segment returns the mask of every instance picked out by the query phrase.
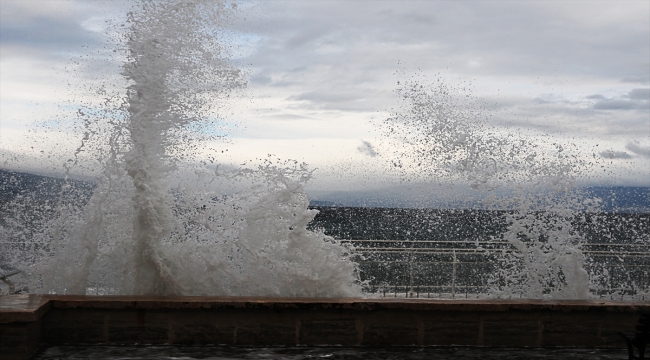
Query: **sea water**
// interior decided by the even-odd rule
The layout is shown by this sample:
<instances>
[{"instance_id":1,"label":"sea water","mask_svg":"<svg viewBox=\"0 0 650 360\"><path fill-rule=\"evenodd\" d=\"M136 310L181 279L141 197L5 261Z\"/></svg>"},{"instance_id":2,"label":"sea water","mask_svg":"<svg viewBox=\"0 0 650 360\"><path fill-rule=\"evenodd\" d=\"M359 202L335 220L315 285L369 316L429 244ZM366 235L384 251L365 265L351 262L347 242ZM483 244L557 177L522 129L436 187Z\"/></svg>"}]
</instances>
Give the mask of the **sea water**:
<instances>
[{"instance_id":1,"label":"sea water","mask_svg":"<svg viewBox=\"0 0 650 360\"><path fill-rule=\"evenodd\" d=\"M54 346L42 350L35 358L43 360L52 359L111 359L115 360L158 359L257 359L292 360L315 359L411 360L438 359L444 360L459 359L526 360L530 359L585 360L627 359L626 349L592 349L570 348L544 349L456 347L390 347L386 348L376 347L240 347L219 346L209 347L139 346L120 347L116 346Z\"/></svg>"}]
</instances>

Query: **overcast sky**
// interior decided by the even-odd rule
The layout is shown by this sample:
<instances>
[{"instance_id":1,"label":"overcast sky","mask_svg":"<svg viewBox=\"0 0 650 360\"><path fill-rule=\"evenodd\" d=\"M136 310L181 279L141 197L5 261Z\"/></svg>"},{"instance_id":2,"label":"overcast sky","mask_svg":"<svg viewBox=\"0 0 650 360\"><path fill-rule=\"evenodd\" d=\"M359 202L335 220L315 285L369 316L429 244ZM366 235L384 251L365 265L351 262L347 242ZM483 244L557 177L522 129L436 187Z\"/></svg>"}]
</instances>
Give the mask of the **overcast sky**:
<instances>
[{"instance_id":1,"label":"overcast sky","mask_svg":"<svg viewBox=\"0 0 650 360\"><path fill-rule=\"evenodd\" d=\"M229 156L221 161L239 162L268 154L305 161L318 169L314 187L328 188L355 178L359 187L381 175L389 154L382 147L383 140L373 124L385 118L398 100L394 91L398 80L443 78L451 84L473 83L473 95L492 105L491 123L503 130L580 143L585 149L595 147L614 172L608 182L650 186L650 1L317 1L298 1L239 2L237 15L229 27L233 44L232 62L249 73L249 86L225 121L238 126L230 133ZM97 74L69 75L75 71L75 61L87 54L99 54L106 43L106 20L122 18L129 2L106 1L0 0L0 150L6 167L20 167L10 160L10 154L39 154L24 140L35 123L46 121L65 105L76 100L71 94L86 78L97 79ZM54 136L65 139L59 151L71 151L78 139L62 130ZM106 72L110 70L88 66L78 71ZM42 146L49 141L47 137L38 140ZM19 158L26 163L31 155Z\"/></svg>"}]
</instances>

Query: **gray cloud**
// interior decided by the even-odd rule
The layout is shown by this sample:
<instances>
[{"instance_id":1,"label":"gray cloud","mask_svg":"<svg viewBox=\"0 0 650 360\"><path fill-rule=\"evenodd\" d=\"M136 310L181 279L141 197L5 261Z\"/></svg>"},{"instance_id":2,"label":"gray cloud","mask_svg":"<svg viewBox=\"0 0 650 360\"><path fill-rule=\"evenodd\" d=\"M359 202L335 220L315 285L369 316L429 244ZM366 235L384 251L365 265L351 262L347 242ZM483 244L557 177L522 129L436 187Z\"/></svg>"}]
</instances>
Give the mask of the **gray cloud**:
<instances>
[{"instance_id":1,"label":"gray cloud","mask_svg":"<svg viewBox=\"0 0 650 360\"><path fill-rule=\"evenodd\" d=\"M405 70L406 78L417 69L424 74L443 72L464 80L485 77L493 79L489 92L513 80L536 85L533 91L524 90L509 108L506 121L519 127L557 133L618 134L623 136L640 132L639 112L649 111L635 92L614 98L593 90L592 105L565 99L560 95L573 84L562 83L566 77L579 84L582 79L597 79L600 84L621 84L621 79L642 82L650 77L650 35L647 31L648 21L637 15L649 7L635 2L642 9L628 12L614 22L611 13L614 3L600 2L587 8L574 2L422 1L394 2L361 1L269 2L262 5L264 15L234 25L242 32L251 32L252 26L262 39L249 59L258 71L273 80L264 85L283 89L287 100L298 101L291 110L388 111L395 101L393 91L396 71ZM546 92L554 97L540 97L539 83L546 82ZM479 93L479 97L490 97L495 93ZM537 104L529 102L534 97L541 99ZM612 120L611 112L617 112L616 122ZM503 97L494 101L511 102ZM547 79L536 82L537 75ZM557 75L557 81L548 78Z\"/></svg>"},{"instance_id":2,"label":"gray cloud","mask_svg":"<svg viewBox=\"0 0 650 360\"><path fill-rule=\"evenodd\" d=\"M581 14L585 9L570 9L566 12L546 3L466 1L460 2L437 1L400 3L398 7L389 2L364 1L346 2L329 1L325 2L281 3L289 6L273 6L261 26L276 52L299 48L310 52L325 42L333 42L353 53L366 53L368 65L396 58L409 59L425 67L437 66L451 66L456 70L496 74L518 74L523 75L548 74L548 68L584 75L594 71L617 78L650 78L647 62L638 60L648 58L648 29L634 22L624 26L615 23L594 26L571 18L566 14ZM297 61L310 59L310 63L326 62L329 58L315 53L296 56ZM373 50L389 44L393 49L393 56L373 57ZM482 58L480 70L462 69L469 58ZM413 44L432 47L426 57L414 52L418 48L409 48ZM600 6L592 6L591 12ZM584 15L579 20L587 20Z\"/></svg>"},{"instance_id":3,"label":"gray cloud","mask_svg":"<svg viewBox=\"0 0 650 360\"><path fill-rule=\"evenodd\" d=\"M318 90L316 91L312 91L289 97L288 100L309 101L315 102L332 103L338 103L354 101L361 99L355 94L336 92L322 91Z\"/></svg>"},{"instance_id":4,"label":"gray cloud","mask_svg":"<svg viewBox=\"0 0 650 360\"><path fill-rule=\"evenodd\" d=\"M607 98L602 95L598 94L594 94L586 97L587 99L600 100L604 100Z\"/></svg>"},{"instance_id":5,"label":"gray cloud","mask_svg":"<svg viewBox=\"0 0 650 360\"><path fill-rule=\"evenodd\" d=\"M253 76L250 78L250 82L253 84L258 84L263 85L270 84L272 81L272 77L260 74L258 75Z\"/></svg>"},{"instance_id":6,"label":"gray cloud","mask_svg":"<svg viewBox=\"0 0 650 360\"><path fill-rule=\"evenodd\" d=\"M603 110L627 110L643 108L643 104L639 104L638 102L628 100L616 99L605 99L599 101L593 105L594 109Z\"/></svg>"},{"instance_id":7,"label":"gray cloud","mask_svg":"<svg viewBox=\"0 0 650 360\"><path fill-rule=\"evenodd\" d=\"M98 46L102 44L105 36L102 32L96 32L84 27L84 22L91 20L90 23L101 25L113 14L117 15L123 13L128 6L128 2L123 0L105 1L88 1L79 0L75 1L2 1L0 8L0 43L3 49L3 56L23 56L47 58L57 57L66 52L80 52L80 46ZM5 49L12 49L8 53Z\"/></svg>"},{"instance_id":8,"label":"gray cloud","mask_svg":"<svg viewBox=\"0 0 650 360\"><path fill-rule=\"evenodd\" d=\"M623 151L619 151L608 150L601 152L600 151L599 155L604 158L607 159L630 159L633 157L632 156Z\"/></svg>"},{"instance_id":9,"label":"gray cloud","mask_svg":"<svg viewBox=\"0 0 650 360\"><path fill-rule=\"evenodd\" d=\"M41 49L45 48L52 49L59 49L76 45L94 43L98 40L98 36L94 33L83 28L79 23L66 21L62 21L55 19L42 18L36 19L31 23L14 26L2 26L0 33L0 41L4 44L14 45L19 44L32 46Z\"/></svg>"},{"instance_id":10,"label":"gray cloud","mask_svg":"<svg viewBox=\"0 0 650 360\"><path fill-rule=\"evenodd\" d=\"M540 133L555 134L559 135L566 134L579 134L584 137L599 138L605 138L613 134L624 136L628 139L637 137L640 130L648 127L647 120L636 111L621 111L616 114L616 121L612 121L612 117L609 111L597 110L580 102L572 102L563 98L551 99L529 98L513 98L508 101L501 101L497 98L486 98L486 102L498 102L504 106L494 108L491 112L491 122L498 126L513 129L525 129L534 130Z\"/></svg>"},{"instance_id":11,"label":"gray cloud","mask_svg":"<svg viewBox=\"0 0 650 360\"><path fill-rule=\"evenodd\" d=\"M625 77L621 79L621 82L626 83L643 84L645 85L650 84L650 77L646 76L642 76L636 75L638 76L631 76Z\"/></svg>"},{"instance_id":12,"label":"gray cloud","mask_svg":"<svg viewBox=\"0 0 650 360\"><path fill-rule=\"evenodd\" d=\"M597 100L593 106L594 109L601 110L650 110L650 88L637 88L632 90L627 94L613 98L607 98L600 94L588 95L586 99Z\"/></svg>"},{"instance_id":13,"label":"gray cloud","mask_svg":"<svg viewBox=\"0 0 650 360\"><path fill-rule=\"evenodd\" d=\"M650 101L650 88L638 88L630 91L627 97L631 99L637 100Z\"/></svg>"},{"instance_id":14,"label":"gray cloud","mask_svg":"<svg viewBox=\"0 0 650 360\"><path fill-rule=\"evenodd\" d=\"M370 142L363 140L362 141L362 145L356 148L359 152L363 154L371 157L375 157L378 155L373 146Z\"/></svg>"},{"instance_id":15,"label":"gray cloud","mask_svg":"<svg viewBox=\"0 0 650 360\"><path fill-rule=\"evenodd\" d=\"M278 114L265 116L265 117L270 118L272 118L278 120L316 120L310 117L300 115L285 113L281 113L283 114Z\"/></svg>"},{"instance_id":16,"label":"gray cloud","mask_svg":"<svg viewBox=\"0 0 650 360\"><path fill-rule=\"evenodd\" d=\"M626 150L627 149L638 155L646 158L650 158L650 146L643 146L641 145L637 142L628 142L626 146Z\"/></svg>"},{"instance_id":17,"label":"gray cloud","mask_svg":"<svg viewBox=\"0 0 650 360\"><path fill-rule=\"evenodd\" d=\"M286 100L302 102L295 107L305 110L315 110L313 109L354 112L366 112L374 105L378 107L382 106L380 102L385 95L390 93L386 91L383 93L373 89L362 88L342 90L330 83L330 86L323 86L322 89L311 91L289 96Z\"/></svg>"},{"instance_id":18,"label":"gray cloud","mask_svg":"<svg viewBox=\"0 0 650 360\"><path fill-rule=\"evenodd\" d=\"M405 15L406 18L409 18L415 22L424 25L428 26L435 25L435 19L433 15L434 14L427 14L419 13L415 11Z\"/></svg>"},{"instance_id":19,"label":"gray cloud","mask_svg":"<svg viewBox=\"0 0 650 360\"><path fill-rule=\"evenodd\" d=\"M331 27L326 27L322 24L314 23L314 25L310 27L306 27L302 28L300 32L292 36L286 41L285 46L286 49L296 49L294 48L304 47L308 45L316 46L320 45L318 40L321 40L321 44L326 39L322 39L322 37L327 35L331 31Z\"/></svg>"}]
</instances>

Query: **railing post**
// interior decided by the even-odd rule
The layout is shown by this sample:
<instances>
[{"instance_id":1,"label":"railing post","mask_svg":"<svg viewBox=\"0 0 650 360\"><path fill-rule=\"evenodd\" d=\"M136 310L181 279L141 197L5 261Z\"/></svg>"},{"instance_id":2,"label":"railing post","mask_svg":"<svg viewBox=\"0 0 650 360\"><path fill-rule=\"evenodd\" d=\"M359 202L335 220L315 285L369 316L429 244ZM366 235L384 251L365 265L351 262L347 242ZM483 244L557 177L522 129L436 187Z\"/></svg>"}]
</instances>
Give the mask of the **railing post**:
<instances>
[{"instance_id":1,"label":"railing post","mask_svg":"<svg viewBox=\"0 0 650 360\"><path fill-rule=\"evenodd\" d=\"M452 298L455 298L456 282L456 263L457 259L456 258L456 254L455 250L453 250L453 254L452 273Z\"/></svg>"},{"instance_id":2,"label":"railing post","mask_svg":"<svg viewBox=\"0 0 650 360\"><path fill-rule=\"evenodd\" d=\"M13 295L15 292L15 286L12 281L11 281L6 277L2 276L4 277L0 277L0 281L4 282L8 287L8 295ZM1 292L0 290L0 294L1 296Z\"/></svg>"},{"instance_id":3,"label":"railing post","mask_svg":"<svg viewBox=\"0 0 650 360\"><path fill-rule=\"evenodd\" d=\"M407 296L408 298L410 293L410 297L413 297L413 268L414 258L412 245L411 244L410 257L410 274L409 285L409 289L407 293Z\"/></svg>"},{"instance_id":4,"label":"railing post","mask_svg":"<svg viewBox=\"0 0 650 360\"><path fill-rule=\"evenodd\" d=\"M21 273L21 271L17 269L13 269L10 267L4 267L0 267L0 281L4 283L8 286L8 295L13 295L16 291L14 283L10 280L10 277ZM0 290L0 296L2 292Z\"/></svg>"}]
</instances>

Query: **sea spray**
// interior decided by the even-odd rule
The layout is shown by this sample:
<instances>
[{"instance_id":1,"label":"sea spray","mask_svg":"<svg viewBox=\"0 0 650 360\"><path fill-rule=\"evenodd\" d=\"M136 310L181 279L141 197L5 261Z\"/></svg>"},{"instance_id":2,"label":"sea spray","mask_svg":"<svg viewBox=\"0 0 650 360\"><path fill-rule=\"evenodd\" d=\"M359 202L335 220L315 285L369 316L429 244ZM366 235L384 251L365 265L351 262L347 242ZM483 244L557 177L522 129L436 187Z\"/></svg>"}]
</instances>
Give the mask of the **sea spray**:
<instances>
[{"instance_id":1,"label":"sea spray","mask_svg":"<svg viewBox=\"0 0 650 360\"><path fill-rule=\"evenodd\" d=\"M309 201L302 187L312 174L306 165L295 162L264 163L258 167L224 170L197 161L204 146L199 133L193 138L191 127L216 117L231 93L245 85L244 73L228 64L226 45L220 37L220 29L237 6L223 2L143 1L137 3L128 14L122 43L126 54L122 74L128 85L121 101L105 101L106 106L118 103L118 108L101 112L85 112L83 152L100 151L102 168L93 195L89 200L61 208L54 220L41 225L42 232L32 240L41 245L29 262L13 261L27 271L31 281L29 291L72 294L225 295L340 297L361 295L356 266L349 256L351 248L323 234L305 229L317 212L308 208ZM116 113L104 119L89 114Z\"/></svg>"},{"instance_id":2,"label":"sea spray","mask_svg":"<svg viewBox=\"0 0 650 360\"><path fill-rule=\"evenodd\" d=\"M580 213L599 211L597 203L584 196L578 186L578 180L590 166L582 156L578 146L570 144L564 146L554 142L536 139L513 132L499 131L489 123L490 112L486 104L476 99L471 90L471 82L453 86L440 77L431 84L419 79L398 83L396 92L401 101L401 107L379 125L392 144L390 160L405 180L460 184L464 182L480 194L481 207L491 210L506 210L506 231L492 240L504 240L510 243L515 251L495 253L498 264L496 272L489 275L491 287L488 296L501 297L550 298L590 298L590 277L584 266L586 259L580 249L585 239L574 224Z\"/></svg>"}]
</instances>

